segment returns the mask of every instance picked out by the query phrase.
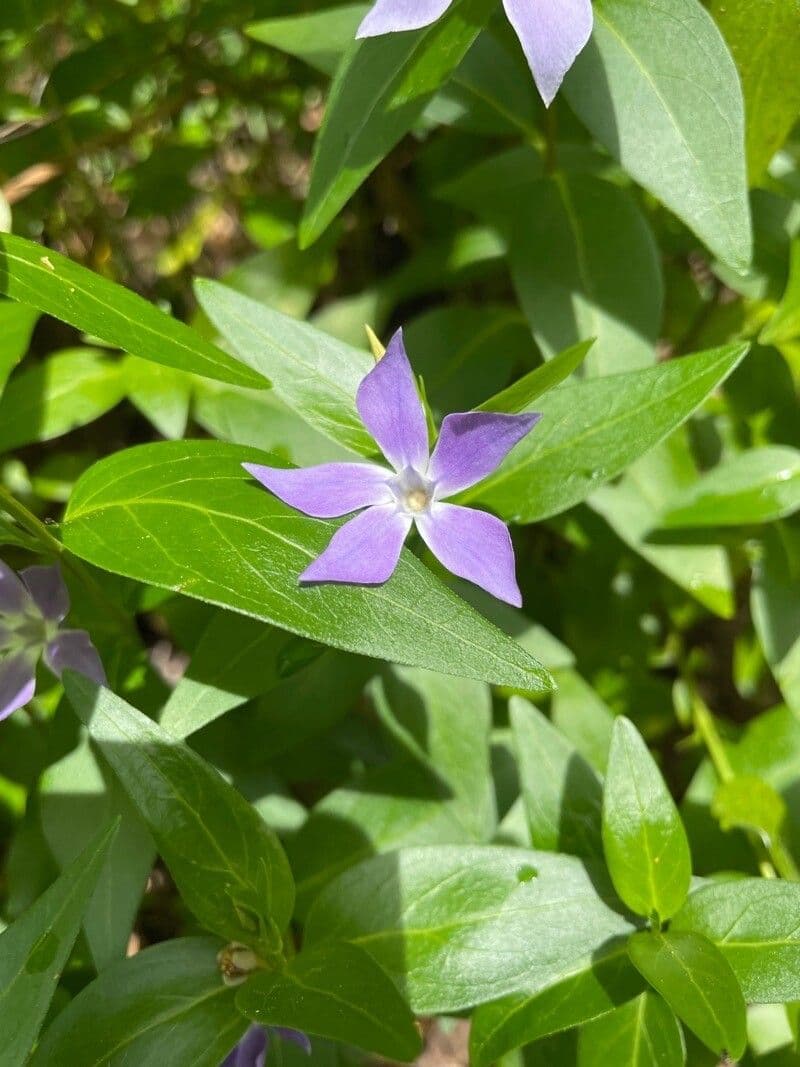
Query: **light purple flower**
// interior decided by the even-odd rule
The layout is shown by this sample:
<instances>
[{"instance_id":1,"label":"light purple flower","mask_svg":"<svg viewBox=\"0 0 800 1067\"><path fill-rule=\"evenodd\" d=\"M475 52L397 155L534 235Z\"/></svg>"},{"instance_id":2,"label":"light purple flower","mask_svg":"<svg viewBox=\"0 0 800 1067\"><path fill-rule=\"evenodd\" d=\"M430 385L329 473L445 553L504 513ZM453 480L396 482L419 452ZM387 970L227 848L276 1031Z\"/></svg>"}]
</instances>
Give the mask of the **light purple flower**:
<instances>
[{"instance_id":1,"label":"light purple flower","mask_svg":"<svg viewBox=\"0 0 800 1067\"><path fill-rule=\"evenodd\" d=\"M591 0L503 0L505 11L519 39L541 96L547 106L552 102L565 75L589 39L593 24ZM392 32L419 29L436 21L450 6L453 0L377 0L356 32L359 38L377 36Z\"/></svg>"},{"instance_id":2,"label":"light purple flower","mask_svg":"<svg viewBox=\"0 0 800 1067\"><path fill-rule=\"evenodd\" d=\"M513 447L531 430L541 416L536 413L514 415L475 411L445 416L433 454L429 456L427 421L403 343L402 331L396 332L382 358L360 383L356 400L360 416L394 470L370 463L330 463L304 469L281 469L246 463L243 467L284 502L309 516L328 519L366 508L336 531L327 548L300 576L300 582L383 584L395 570L405 538L414 524L428 547L446 568L512 605L521 606L521 595L516 581L513 548L507 527L494 515L443 502L449 497L478 483L493 472Z\"/></svg>"},{"instance_id":3,"label":"light purple flower","mask_svg":"<svg viewBox=\"0 0 800 1067\"><path fill-rule=\"evenodd\" d=\"M297 1045L307 1054L311 1054L311 1045L307 1035L299 1031L281 1027L270 1027L266 1028L253 1024L249 1028L242 1039L226 1058L220 1067L265 1067L271 1037L277 1036L284 1040L290 1041Z\"/></svg>"},{"instance_id":4,"label":"light purple flower","mask_svg":"<svg viewBox=\"0 0 800 1067\"><path fill-rule=\"evenodd\" d=\"M41 656L49 669L59 677L65 668L84 674L101 685L106 683L105 671L87 633L82 630L60 630L59 626L69 611L69 595L57 566L32 566L21 571L19 576L0 559L0 721L29 702L34 695L36 666Z\"/></svg>"}]
</instances>

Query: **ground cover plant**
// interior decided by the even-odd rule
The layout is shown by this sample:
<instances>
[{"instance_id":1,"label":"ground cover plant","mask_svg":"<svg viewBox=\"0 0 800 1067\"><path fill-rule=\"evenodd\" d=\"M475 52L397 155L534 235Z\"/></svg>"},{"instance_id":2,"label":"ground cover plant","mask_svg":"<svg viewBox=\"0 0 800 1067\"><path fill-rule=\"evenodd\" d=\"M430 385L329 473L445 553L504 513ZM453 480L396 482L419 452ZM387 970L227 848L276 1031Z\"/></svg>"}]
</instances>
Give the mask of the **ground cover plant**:
<instances>
[{"instance_id":1,"label":"ground cover plant","mask_svg":"<svg viewBox=\"0 0 800 1067\"><path fill-rule=\"evenodd\" d=\"M483 1067L789 1067L800 1062L800 11L798 0L377 0L373 4L275 0L6 0L0 12L0 824L0 1067L345 1067L392 1062Z\"/></svg>"}]
</instances>

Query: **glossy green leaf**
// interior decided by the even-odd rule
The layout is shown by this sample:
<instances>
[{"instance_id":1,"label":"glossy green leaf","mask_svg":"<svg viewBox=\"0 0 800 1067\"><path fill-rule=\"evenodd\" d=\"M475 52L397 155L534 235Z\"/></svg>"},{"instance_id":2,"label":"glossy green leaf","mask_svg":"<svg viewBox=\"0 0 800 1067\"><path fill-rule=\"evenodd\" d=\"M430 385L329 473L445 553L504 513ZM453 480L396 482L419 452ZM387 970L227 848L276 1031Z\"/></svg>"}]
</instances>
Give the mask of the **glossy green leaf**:
<instances>
[{"instance_id":1,"label":"glossy green leaf","mask_svg":"<svg viewBox=\"0 0 800 1067\"><path fill-rule=\"evenodd\" d=\"M373 169L418 120L432 96L460 62L491 13L493 5L487 0L456 0L447 16L420 30L368 39L354 43L338 70L327 105L325 120L316 142L310 188L300 232L301 245L307 246L315 241Z\"/></svg>"},{"instance_id":2,"label":"glossy green leaf","mask_svg":"<svg viewBox=\"0 0 800 1067\"><path fill-rule=\"evenodd\" d=\"M679 1023L671 1009L660 996L650 992L643 994L637 998L583 1027L579 1037L577 1067L607 1067L610 1063L616 1067L682 1067L686 1060L686 1052Z\"/></svg>"},{"instance_id":3,"label":"glossy green leaf","mask_svg":"<svg viewBox=\"0 0 800 1067\"><path fill-rule=\"evenodd\" d=\"M80 927L81 922L116 832L116 825L104 828L53 885L15 922L0 935L0 1009L4 1023L0 1063L5 1067L17 1067L25 1062L37 1036Z\"/></svg>"},{"instance_id":4,"label":"glossy green leaf","mask_svg":"<svg viewBox=\"0 0 800 1067\"><path fill-rule=\"evenodd\" d=\"M800 886L785 881L747 878L708 885L692 893L671 924L674 931L693 931L703 935L715 944L730 965L740 984L747 1002L782 1003L800 999Z\"/></svg>"},{"instance_id":5,"label":"glossy green leaf","mask_svg":"<svg viewBox=\"0 0 800 1067\"><path fill-rule=\"evenodd\" d=\"M793 525L782 523L766 530L763 535L761 558L755 570L751 598L751 607L754 624L766 657L786 702L796 713L800 714L800 535Z\"/></svg>"},{"instance_id":6,"label":"glossy green leaf","mask_svg":"<svg viewBox=\"0 0 800 1067\"><path fill-rule=\"evenodd\" d=\"M91 422L117 405L125 394L125 383L120 364L94 349L75 348L61 351L40 362L23 367L8 383L0 401L0 450L7 451L33 442L50 440Z\"/></svg>"},{"instance_id":7,"label":"glossy green leaf","mask_svg":"<svg viewBox=\"0 0 800 1067\"><path fill-rule=\"evenodd\" d=\"M333 940L349 940L367 949L396 982L417 1014L450 1013L513 993L551 986L571 974L611 939L627 935L633 928L598 870L588 870L575 858L505 847L431 846L403 850L370 859L340 876L316 900L305 927L308 945Z\"/></svg>"},{"instance_id":8,"label":"glossy green leaf","mask_svg":"<svg viewBox=\"0 0 800 1067\"><path fill-rule=\"evenodd\" d=\"M470 1063L475 1067L489 1067L508 1051L555 1033L580 1025L605 1014L639 994L644 983L629 961L625 939L618 939L601 948L575 968L574 972L531 994L519 993L479 1007L473 1014L470 1032Z\"/></svg>"},{"instance_id":9,"label":"glossy green leaf","mask_svg":"<svg viewBox=\"0 0 800 1067\"><path fill-rule=\"evenodd\" d=\"M133 356L128 356L123 363L128 397L130 401L150 422L160 434L168 439L179 439L185 434L188 418L194 381L182 372ZM266 392L260 389L254 395L261 396Z\"/></svg>"},{"instance_id":10,"label":"glossy green leaf","mask_svg":"<svg viewBox=\"0 0 800 1067\"><path fill-rule=\"evenodd\" d=\"M207 280L198 280L195 288L202 307L221 335L231 344L242 360L269 380L279 397L313 426L346 447L365 455L374 455L378 448L362 423L355 406L355 395L361 380L375 364L369 353L345 344L307 324L273 310L222 284Z\"/></svg>"},{"instance_id":11,"label":"glossy green leaf","mask_svg":"<svg viewBox=\"0 0 800 1067\"><path fill-rule=\"evenodd\" d=\"M680 217L715 254L735 268L745 269L751 257L751 235L745 166L743 102L736 68L721 34L698 0L673 0L632 3L627 0L600 0L593 5L594 27L592 37L565 81L564 91L572 107L596 138L618 159L626 171Z\"/></svg>"},{"instance_id":12,"label":"glossy green leaf","mask_svg":"<svg viewBox=\"0 0 800 1067\"><path fill-rule=\"evenodd\" d=\"M99 462L82 478L74 490L63 527L65 545L97 566L226 607L325 643L376 657L531 690L550 689L550 678L542 666L446 588L406 550L393 577L381 587L345 586L299 587L297 577L328 542L335 525L305 517L287 507L253 481L240 466L243 461L280 462L273 457L242 448L210 442L174 442L134 448Z\"/></svg>"},{"instance_id":13,"label":"glossy green leaf","mask_svg":"<svg viewBox=\"0 0 800 1067\"><path fill-rule=\"evenodd\" d=\"M39 316L35 308L7 300L0 302L0 394L1 396L8 376L27 351L33 329Z\"/></svg>"},{"instance_id":14,"label":"glossy green leaf","mask_svg":"<svg viewBox=\"0 0 800 1067\"><path fill-rule=\"evenodd\" d=\"M554 356L545 363L524 375L508 387L477 406L476 410L492 411L504 413L517 413L527 408L540 396L559 385L568 378L584 361L594 342L594 339L579 342Z\"/></svg>"},{"instance_id":15,"label":"glossy green leaf","mask_svg":"<svg viewBox=\"0 0 800 1067\"><path fill-rule=\"evenodd\" d=\"M231 383L259 388L264 386L264 379L178 321L173 319L134 293L72 262L67 258L40 245L10 234L0 234L0 292L44 312L133 355L172 367Z\"/></svg>"},{"instance_id":16,"label":"glossy green leaf","mask_svg":"<svg viewBox=\"0 0 800 1067\"><path fill-rule=\"evenodd\" d=\"M662 519L665 528L704 526L736 525L769 522L789 515L800 507L800 451L789 447L767 446L744 451L723 462L704 475L677 500Z\"/></svg>"},{"instance_id":17,"label":"glossy green leaf","mask_svg":"<svg viewBox=\"0 0 800 1067\"><path fill-rule=\"evenodd\" d=\"M223 985L216 958L222 943L209 938L179 938L145 949L130 959L120 961L81 991L45 1032L29 1067L46 1067L58 1063L95 1067L129 1064L138 1067L161 1067L165 1064L191 1064L201 1067L217 1067L242 1035L247 1025L234 1006L235 989Z\"/></svg>"},{"instance_id":18,"label":"glossy green leaf","mask_svg":"<svg viewBox=\"0 0 800 1067\"><path fill-rule=\"evenodd\" d=\"M657 915L661 921L668 919L681 907L688 891L691 875L691 858L685 831L671 795L645 743L632 723L623 716L615 721L604 787L602 819L602 835L607 865L617 893L632 910L644 916Z\"/></svg>"},{"instance_id":19,"label":"glossy green leaf","mask_svg":"<svg viewBox=\"0 0 800 1067\"><path fill-rule=\"evenodd\" d=\"M712 0L710 10L731 51L741 79L746 119L746 140L748 171L751 184L761 180L772 157L783 143L800 114L800 84L794 75L800 44L800 14L796 0L756 0L750 3L729 3L724 0Z\"/></svg>"},{"instance_id":20,"label":"glossy green leaf","mask_svg":"<svg viewBox=\"0 0 800 1067\"><path fill-rule=\"evenodd\" d=\"M525 803L533 848L562 852L590 858L602 858L601 824L602 786L598 776L563 735L531 704L519 697L511 697L510 716L515 751L519 768L521 791Z\"/></svg>"},{"instance_id":21,"label":"glossy green leaf","mask_svg":"<svg viewBox=\"0 0 800 1067\"><path fill-rule=\"evenodd\" d=\"M150 829L157 846L189 908L206 928L228 939L252 945L268 955L276 953L293 910L294 884L282 846L247 801L201 758L123 700L80 675L66 671L65 686L70 701Z\"/></svg>"},{"instance_id":22,"label":"glossy green leaf","mask_svg":"<svg viewBox=\"0 0 800 1067\"><path fill-rule=\"evenodd\" d=\"M491 702L489 687L477 682L413 669L393 668L371 686L369 691L382 724L400 752L388 765L372 768L329 792L314 808L308 820L288 846L298 893L298 910L305 911L313 898L338 874L371 855L413 845L488 843L497 824L489 757Z\"/></svg>"},{"instance_id":23,"label":"glossy green leaf","mask_svg":"<svg viewBox=\"0 0 800 1067\"><path fill-rule=\"evenodd\" d=\"M610 376L556 389L534 403L543 416L537 427L514 449L495 474L462 495L463 502L477 499L510 521L528 523L543 519L573 506L620 472L683 422L724 379L744 356L748 347L737 343L634 372Z\"/></svg>"},{"instance_id":24,"label":"glossy green leaf","mask_svg":"<svg viewBox=\"0 0 800 1067\"><path fill-rule=\"evenodd\" d=\"M605 774L613 729L614 714L597 693L579 674L571 670L558 670L557 675L558 687L552 698L551 715L553 723L564 736L568 738L585 760L601 774Z\"/></svg>"},{"instance_id":25,"label":"glossy green leaf","mask_svg":"<svg viewBox=\"0 0 800 1067\"><path fill-rule=\"evenodd\" d=\"M779 846L788 810L784 800L773 787L755 776L744 775L721 782L715 792L711 807L712 813L725 831L735 827L753 830L764 836L767 842Z\"/></svg>"},{"instance_id":26,"label":"glossy green leaf","mask_svg":"<svg viewBox=\"0 0 800 1067\"><path fill-rule=\"evenodd\" d=\"M249 24L246 28L247 35L260 42L302 59L310 65L328 75L333 75L342 56L352 43L359 25L370 6L364 3L339 5L329 9L276 18L263 19Z\"/></svg>"},{"instance_id":27,"label":"glossy green leaf","mask_svg":"<svg viewBox=\"0 0 800 1067\"><path fill-rule=\"evenodd\" d=\"M262 1025L284 1026L355 1045L393 1060L412 1061L420 1050L421 1042L412 1015L391 981L366 951L346 942L329 942L306 951L293 958L283 972L259 972L246 982L236 996L236 1005L245 1016Z\"/></svg>"},{"instance_id":28,"label":"glossy green leaf","mask_svg":"<svg viewBox=\"0 0 800 1067\"><path fill-rule=\"evenodd\" d=\"M568 175L531 182L512 203L508 219L509 263L515 288L536 340L547 358L589 336L597 339L584 364L588 374L604 374L633 370L653 364L662 308L663 286L657 248L648 224L628 191L589 175Z\"/></svg>"},{"instance_id":29,"label":"glossy green leaf","mask_svg":"<svg viewBox=\"0 0 800 1067\"><path fill-rule=\"evenodd\" d=\"M747 1039L746 1030L745 1002L736 976L720 951L706 938L694 932L670 931L666 933L639 933L629 941L630 959L646 979L664 998L679 1018L716 1054L738 1060L744 1051Z\"/></svg>"}]
</instances>

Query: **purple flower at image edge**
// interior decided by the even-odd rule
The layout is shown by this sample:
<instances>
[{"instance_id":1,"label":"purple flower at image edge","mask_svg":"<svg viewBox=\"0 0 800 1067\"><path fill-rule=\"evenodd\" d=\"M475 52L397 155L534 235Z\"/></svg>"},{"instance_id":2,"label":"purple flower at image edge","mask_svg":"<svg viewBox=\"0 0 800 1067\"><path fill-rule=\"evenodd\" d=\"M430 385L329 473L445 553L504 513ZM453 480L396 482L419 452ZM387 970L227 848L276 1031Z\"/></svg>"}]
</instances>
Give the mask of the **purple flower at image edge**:
<instances>
[{"instance_id":1,"label":"purple flower at image edge","mask_svg":"<svg viewBox=\"0 0 800 1067\"><path fill-rule=\"evenodd\" d=\"M547 107L552 102L565 76L591 35L593 18L590 0L503 0L506 14L519 39L540 94ZM451 5L452 0L377 0L362 22L357 33L358 38L372 37L394 32L420 29L438 20Z\"/></svg>"},{"instance_id":2,"label":"purple flower at image edge","mask_svg":"<svg viewBox=\"0 0 800 1067\"><path fill-rule=\"evenodd\" d=\"M42 656L47 667L59 678L65 668L83 674L100 684L106 684L106 676L98 655L86 631L59 629L70 608L69 596L58 566L31 566L17 574L0 559L0 721L32 700L35 690L35 675L38 662Z\"/></svg>"},{"instance_id":3,"label":"purple flower at image edge","mask_svg":"<svg viewBox=\"0 0 800 1067\"><path fill-rule=\"evenodd\" d=\"M371 463L330 463L303 469L273 468L246 462L245 469L281 500L308 516L332 519L365 508L336 531L326 549L299 577L302 583L382 584L392 575L411 526L415 525L428 548L447 569L516 607L521 605L511 538L504 522L490 514L443 501L485 479L539 420L537 412L516 415L477 411L446 415L434 450L429 457L427 422L403 342L402 331L396 332L382 358L360 383L356 399L359 415L394 470Z\"/></svg>"},{"instance_id":4,"label":"purple flower at image edge","mask_svg":"<svg viewBox=\"0 0 800 1067\"><path fill-rule=\"evenodd\" d=\"M307 1035L299 1031L281 1027L264 1027L254 1024L249 1027L244 1036L223 1062L222 1067L265 1067L271 1038L277 1036L282 1040L292 1042L309 1055L311 1051L311 1045Z\"/></svg>"}]
</instances>

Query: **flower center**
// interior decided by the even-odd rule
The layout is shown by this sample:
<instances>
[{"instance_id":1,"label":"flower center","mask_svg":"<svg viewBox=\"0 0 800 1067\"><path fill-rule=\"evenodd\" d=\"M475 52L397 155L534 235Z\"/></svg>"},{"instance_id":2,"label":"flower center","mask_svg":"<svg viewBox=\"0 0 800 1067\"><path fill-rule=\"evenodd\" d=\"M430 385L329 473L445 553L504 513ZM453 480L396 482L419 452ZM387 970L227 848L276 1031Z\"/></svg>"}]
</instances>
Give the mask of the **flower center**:
<instances>
[{"instance_id":1,"label":"flower center","mask_svg":"<svg viewBox=\"0 0 800 1067\"><path fill-rule=\"evenodd\" d=\"M415 516L427 510L433 498L434 483L409 466L389 482L399 508L408 514Z\"/></svg>"},{"instance_id":2,"label":"flower center","mask_svg":"<svg viewBox=\"0 0 800 1067\"><path fill-rule=\"evenodd\" d=\"M427 506L430 500L428 495L423 489L415 489L406 494L406 505L409 511L416 513L423 511Z\"/></svg>"}]
</instances>

